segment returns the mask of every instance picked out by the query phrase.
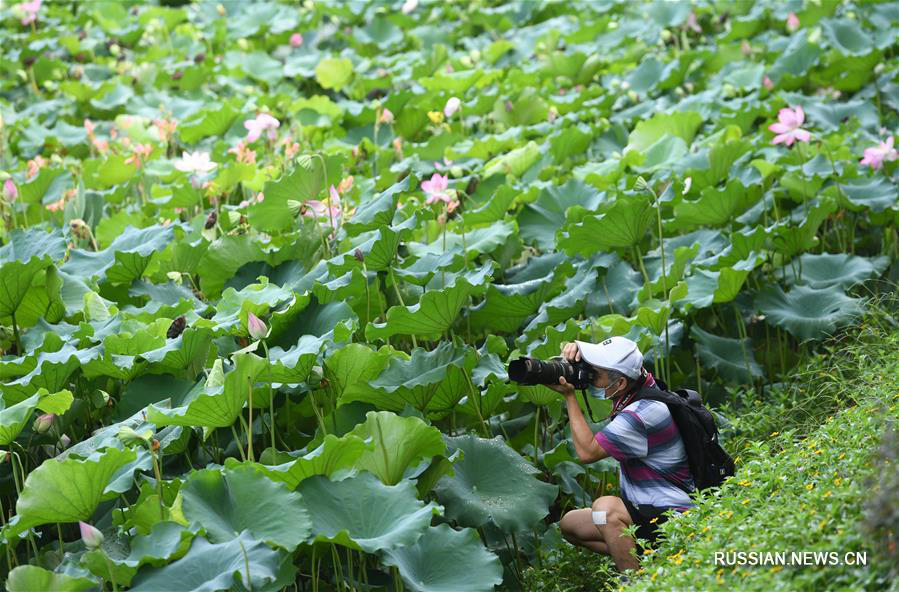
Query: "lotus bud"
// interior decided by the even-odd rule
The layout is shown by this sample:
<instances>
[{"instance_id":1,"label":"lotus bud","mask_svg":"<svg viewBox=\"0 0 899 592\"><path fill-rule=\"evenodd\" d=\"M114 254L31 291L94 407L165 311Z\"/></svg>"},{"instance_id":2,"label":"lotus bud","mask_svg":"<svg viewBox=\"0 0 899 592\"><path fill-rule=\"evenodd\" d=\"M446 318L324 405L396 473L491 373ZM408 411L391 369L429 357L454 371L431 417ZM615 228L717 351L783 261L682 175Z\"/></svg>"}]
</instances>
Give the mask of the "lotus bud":
<instances>
[{"instance_id":1,"label":"lotus bud","mask_svg":"<svg viewBox=\"0 0 899 592\"><path fill-rule=\"evenodd\" d=\"M355 258L360 262L364 262L364 256L360 249L356 248L353 253Z\"/></svg>"},{"instance_id":2,"label":"lotus bud","mask_svg":"<svg viewBox=\"0 0 899 592\"><path fill-rule=\"evenodd\" d=\"M37 433L41 434L47 432L50 428L54 422L56 418L56 414L51 413L47 413L39 416L40 417L36 418L33 424L33 430Z\"/></svg>"},{"instance_id":3,"label":"lotus bud","mask_svg":"<svg viewBox=\"0 0 899 592\"><path fill-rule=\"evenodd\" d=\"M16 200L18 196L18 190L14 182L9 177L4 181L3 188L3 195L4 199L8 202L12 202Z\"/></svg>"},{"instance_id":4,"label":"lotus bud","mask_svg":"<svg viewBox=\"0 0 899 592\"><path fill-rule=\"evenodd\" d=\"M224 5L220 3L216 5L216 10L219 15L219 16L223 17L226 15L226 11Z\"/></svg>"},{"instance_id":5,"label":"lotus bud","mask_svg":"<svg viewBox=\"0 0 899 592\"><path fill-rule=\"evenodd\" d=\"M79 521L79 524L82 540L89 549L98 549L104 540L104 537L100 530L85 522Z\"/></svg>"},{"instance_id":6,"label":"lotus bud","mask_svg":"<svg viewBox=\"0 0 899 592\"><path fill-rule=\"evenodd\" d=\"M450 118L460 109L461 105L461 100L457 97L451 97L447 102L444 108L444 114L446 118Z\"/></svg>"},{"instance_id":7,"label":"lotus bud","mask_svg":"<svg viewBox=\"0 0 899 592\"><path fill-rule=\"evenodd\" d=\"M248 312L247 322L247 326L249 334L253 339L258 340L264 339L268 334L268 330L264 322L251 312Z\"/></svg>"},{"instance_id":8,"label":"lotus bud","mask_svg":"<svg viewBox=\"0 0 899 592\"><path fill-rule=\"evenodd\" d=\"M299 33L293 33L290 37L289 42L292 48L296 48L301 46L303 42L303 36Z\"/></svg>"},{"instance_id":9,"label":"lotus bud","mask_svg":"<svg viewBox=\"0 0 899 592\"><path fill-rule=\"evenodd\" d=\"M378 124L384 124L389 125L394 121L394 117L392 113L389 109L385 108L378 114Z\"/></svg>"}]
</instances>

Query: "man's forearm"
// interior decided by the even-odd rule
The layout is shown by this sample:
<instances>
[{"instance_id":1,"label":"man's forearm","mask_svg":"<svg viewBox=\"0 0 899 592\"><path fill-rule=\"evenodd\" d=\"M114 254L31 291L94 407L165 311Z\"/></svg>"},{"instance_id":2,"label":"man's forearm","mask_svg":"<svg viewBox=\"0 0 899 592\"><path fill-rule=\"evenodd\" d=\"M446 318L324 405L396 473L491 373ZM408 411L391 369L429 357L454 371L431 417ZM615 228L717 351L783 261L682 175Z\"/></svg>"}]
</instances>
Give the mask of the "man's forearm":
<instances>
[{"instance_id":1,"label":"man's forearm","mask_svg":"<svg viewBox=\"0 0 899 592\"><path fill-rule=\"evenodd\" d=\"M567 411L573 440L577 454L582 459L589 456L594 435L590 427L589 427L577 401L576 396L573 394L566 397Z\"/></svg>"}]
</instances>

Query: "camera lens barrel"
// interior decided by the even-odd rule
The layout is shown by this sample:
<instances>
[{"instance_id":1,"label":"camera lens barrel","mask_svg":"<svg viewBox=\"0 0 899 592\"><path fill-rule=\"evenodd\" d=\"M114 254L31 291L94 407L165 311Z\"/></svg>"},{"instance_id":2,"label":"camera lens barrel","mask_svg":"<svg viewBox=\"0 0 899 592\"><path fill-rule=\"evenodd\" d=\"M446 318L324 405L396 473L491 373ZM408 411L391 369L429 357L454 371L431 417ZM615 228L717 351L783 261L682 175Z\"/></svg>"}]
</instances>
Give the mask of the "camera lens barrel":
<instances>
[{"instance_id":1,"label":"camera lens barrel","mask_svg":"<svg viewBox=\"0 0 899 592\"><path fill-rule=\"evenodd\" d=\"M568 383L579 389L586 388L593 381L594 371L589 365L582 361L572 363L562 358L556 358L545 360L523 357L510 362L508 366L508 375L511 380L524 385L542 385L559 384L559 378L563 376Z\"/></svg>"}]
</instances>

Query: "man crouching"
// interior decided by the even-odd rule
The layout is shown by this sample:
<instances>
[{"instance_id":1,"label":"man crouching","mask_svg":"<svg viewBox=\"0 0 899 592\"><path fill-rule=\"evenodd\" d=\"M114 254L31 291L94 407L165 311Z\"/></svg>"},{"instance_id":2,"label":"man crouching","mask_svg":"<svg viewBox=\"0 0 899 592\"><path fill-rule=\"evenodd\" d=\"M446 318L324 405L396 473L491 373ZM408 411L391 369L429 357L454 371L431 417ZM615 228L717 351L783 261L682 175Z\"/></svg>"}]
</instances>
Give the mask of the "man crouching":
<instances>
[{"instance_id":1,"label":"man crouching","mask_svg":"<svg viewBox=\"0 0 899 592\"><path fill-rule=\"evenodd\" d=\"M587 465L610 455L620 462L620 496L603 496L595 500L591 508L568 511L560 521L561 534L568 542L611 556L619 571L638 568L638 561L631 551L636 546L633 537L622 536L622 530L633 523L637 524L636 536L654 543L657 535L656 527L666 520L665 512L670 509L683 512L694 505L688 493L694 489L685 447L667 405L659 401L633 400L643 386L657 386L653 376L643 368L643 356L636 343L623 337L614 337L597 344L578 341L563 345L562 356L572 363L582 359L597 370L590 390L591 396L613 400L612 420L595 436L587 423L576 398L574 387L562 378L551 388L565 395L572 436L579 460Z\"/></svg>"}]
</instances>

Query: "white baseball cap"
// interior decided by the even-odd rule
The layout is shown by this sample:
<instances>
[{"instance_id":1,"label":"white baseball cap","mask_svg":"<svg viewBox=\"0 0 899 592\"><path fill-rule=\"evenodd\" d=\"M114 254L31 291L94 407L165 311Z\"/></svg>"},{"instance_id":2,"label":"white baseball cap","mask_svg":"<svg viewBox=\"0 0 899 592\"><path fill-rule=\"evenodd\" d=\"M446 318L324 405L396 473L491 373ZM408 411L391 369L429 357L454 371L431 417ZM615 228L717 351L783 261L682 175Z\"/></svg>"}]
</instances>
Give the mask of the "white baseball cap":
<instances>
[{"instance_id":1,"label":"white baseball cap","mask_svg":"<svg viewBox=\"0 0 899 592\"><path fill-rule=\"evenodd\" d=\"M643 356L635 342L624 337L616 336L607 339L597 344L581 341L574 341L578 346L582 359L592 366L602 369L618 371L632 379L637 379L641 374L643 363Z\"/></svg>"}]
</instances>

